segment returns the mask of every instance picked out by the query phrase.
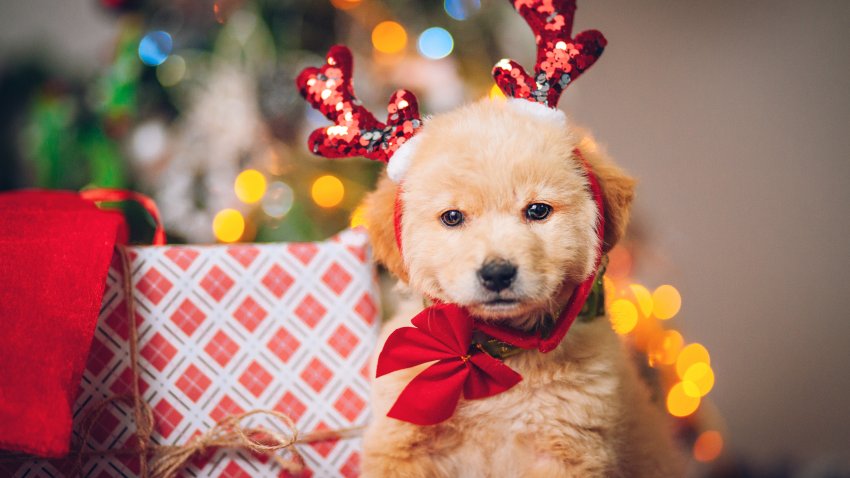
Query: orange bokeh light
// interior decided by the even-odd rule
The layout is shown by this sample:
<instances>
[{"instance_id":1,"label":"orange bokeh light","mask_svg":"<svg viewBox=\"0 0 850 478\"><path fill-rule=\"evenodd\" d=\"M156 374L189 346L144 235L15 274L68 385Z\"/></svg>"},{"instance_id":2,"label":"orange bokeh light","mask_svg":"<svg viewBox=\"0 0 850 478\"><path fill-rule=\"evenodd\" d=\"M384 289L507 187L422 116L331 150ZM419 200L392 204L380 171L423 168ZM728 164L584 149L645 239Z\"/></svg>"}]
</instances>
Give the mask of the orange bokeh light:
<instances>
[{"instance_id":1,"label":"orange bokeh light","mask_svg":"<svg viewBox=\"0 0 850 478\"><path fill-rule=\"evenodd\" d=\"M682 349L676 361L676 370L677 374L680 379L684 378L686 373L690 367L698 363L704 363L710 366L710 357L706 348L702 345L698 343L692 343Z\"/></svg>"},{"instance_id":2,"label":"orange bokeh light","mask_svg":"<svg viewBox=\"0 0 850 478\"><path fill-rule=\"evenodd\" d=\"M704 362L699 362L690 366L685 372L682 378L683 383L692 384L694 390L688 392L690 395L702 397L708 394L713 387L715 382L714 373L710 366Z\"/></svg>"},{"instance_id":3,"label":"orange bokeh light","mask_svg":"<svg viewBox=\"0 0 850 478\"><path fill-rule=\"evenodd\" d=\"M654 314L658 319L665 320L672 318L678 313L681 307L681 296L678 290L674 287L670 285L662 285L655 289L652 295L652 299L654 303Z\"/></svg>"},{"instance_id":4,"label":"orange bokeh light","mask_svg":"<svg viewBox=\"0 0 850 478\"><path fill-rule=\"evenodd\" d=\"M331 0L331 4L338 9L343 10L348 10L353 8L357 6L361 3L361 0Z\"/></svg>"},{"instance_id":5,"label":"orange bokeh light","mask_svg":"<svg viewBox=\"0 0 850 478\"><path fill-rule=\"evenodd\" d=\"M405 47L407 43L407 34L403 26L396 22L392 21L385 21L378 24L372 31L372 42L375 49L383 53L397 53L402 51Z\"/></svg>"},{"instance_id":6,"label":"orange bokeh light","mask_svg":"<svg viewBox=\"0 0 850 478\"><path fill-rule=\"evenodd\" d=\"M653 302L652 295L646 287L637 283L629 285L629 289L634 297L639 310L643 317L647 317L652 313L653 307Z\"/></svg>"},{"instance_id":7,"label":"orange bokeh light","mask_svg":"<svg viewBox=\"0 0 850 478\"><path fill-rule=\"evenodd\" d=\"M718 431L710 430L700 434L694 444L693 449L693 455L696 460L702 462L709 462L715 460L722 452L724 445L724 441L722 436Z\"/></svg>"},{"instance_id":8,"label":"orange bokeh light","mask_svg":"<svg viewBox=\"0 0 850 478\"><path fill-rule=\"evenodd\" d=\"M502 100L506 99L506 97L499 86L495 84L491 87L489 94L490 99L497 100Z\"/></svg>"},{"instance_id":9,"label":"orange bokeh light","mask_svg":"<svg viewBox=\"0 0 850 478\"><path fill-rule=\"evenodd\" d=\"M619 246L614 248L608 253L609 261L606 272L608 276L615 280L624 279L630 276L632 268L633 262L631 254L625 247Z\"/></svg>"},{"instance_id":10,"label":"orange bokeh light","mask_svg":"<svg viewBox=\"0 0 850 478\"><path fill-rule=\"evenodd\" d=\"M651 365L659 364L670 365L676 362L678 356L684 345L684 338L677 330L667 330L652 338L649 342L649 346L647 352Z\"/></svg>"},{"instance_id":11,"label":"orange bokeh light","mask_svg":"<svg viewBox=\"0 0 850 478\"><path fill-rule=\"evenodd\" d=\"M368 222L366 218L366 212L365 208L362 204L361 206L359 206L352 212L350 220L350 227L355 228L361 226L368 228Z\"/></svg>"},{"instance_id":12,"label":"orange bokeh light","mask_svg":"<svg viewBox=\"0 0 850 478\"><path fill-rule=\"evenodd\" d=\"M701 399L698 397L694 397L688 394L685 387L681 381L672 387L668 393L666 403L668 412L675 417L685 417L691 415L696 411L700 404Z\"/></svg>"},{"instance_id":13,"label":"orange bokeh light","mask_svg":"<svg viewBox=\"0 0 850 478\"><path fill-rule=\"evenodd\" d=\"M638 315L636 307L630 301L623 299L618 299L609 307L609 314L612 326L616 333L623 335L627 334L633 330L637 324L638 320Z\"/></svg>"},{"instance_id":14,"label":"orange bokeh light","mask_svg":"<svg viewBox=\"0 0 850 478\"><path fill-rule=\"evenodd\" d=\"M326 208L330 208L335 207L341 203L344 197L345 191L344 185L340 179L331 175L324 175L315 180L311 189L311 195L315 203L321 207Z\"/></svg>"}]
</instances>

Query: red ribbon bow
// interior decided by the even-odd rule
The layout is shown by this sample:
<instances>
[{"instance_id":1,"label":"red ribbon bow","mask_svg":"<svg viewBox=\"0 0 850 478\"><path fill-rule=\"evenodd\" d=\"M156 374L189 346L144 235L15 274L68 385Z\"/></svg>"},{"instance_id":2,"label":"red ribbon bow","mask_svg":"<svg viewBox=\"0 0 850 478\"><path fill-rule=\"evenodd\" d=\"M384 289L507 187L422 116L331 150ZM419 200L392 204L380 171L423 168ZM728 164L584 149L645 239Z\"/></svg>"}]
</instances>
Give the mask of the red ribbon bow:
<instances>
[{"instance_id":1,"label":"red ribbon bow","mask_svg":"<svg viewBox=\"0 0 850 478\"><path fill-rule=\"evenodd\" d=\"M390 417L420 425L432 425L446 420L454 413L462 392L465 399L476 399L488 397L506 391L522 380L521 375L485 352L470 346L475 325L473 318L462 308L453 304L440 304L425 309L412 319L413 327L400 328L390 335L378 359L377 377L432 361L437 361L418 375L407 385L388 414Z\"/></svg>"}]
</instances>

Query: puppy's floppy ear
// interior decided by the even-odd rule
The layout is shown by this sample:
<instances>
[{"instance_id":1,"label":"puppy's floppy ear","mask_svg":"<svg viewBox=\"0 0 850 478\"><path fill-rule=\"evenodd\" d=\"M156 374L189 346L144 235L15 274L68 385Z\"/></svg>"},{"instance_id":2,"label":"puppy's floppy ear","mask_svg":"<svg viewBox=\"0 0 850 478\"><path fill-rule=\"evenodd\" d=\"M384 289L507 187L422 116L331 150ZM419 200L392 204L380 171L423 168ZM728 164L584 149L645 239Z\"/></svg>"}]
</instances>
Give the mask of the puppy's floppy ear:
<instances>
[{"instance_id":1,"label":"puppy's floppy ear","mask_svg":"<svg viewBox=\"0 0 850 478\"><path fill-rule=\"evenodd\" d=\"M379 181L375 191L367 195L364 202L366 219L368 226L368 231L376 260L382 264L394 275L404 282L408 282L408 276L396 242L394 220L395 205L397 190L397 185L384 174Z\"/></svg>"},{"instance_id":2,"label":"puppy's floppy ear","mask_svg":"<svg viewBox=\"0 0 850 478\"><path fill-rule=\"evenodd\" d=\"M602 191L606 218L603 252L609 252L624 235L628 224L636 181L612 162L609 158L599 147L593 138L585 132L582 133L578 148L590 165L598 180Z\"/></svg>"}]
</instances>

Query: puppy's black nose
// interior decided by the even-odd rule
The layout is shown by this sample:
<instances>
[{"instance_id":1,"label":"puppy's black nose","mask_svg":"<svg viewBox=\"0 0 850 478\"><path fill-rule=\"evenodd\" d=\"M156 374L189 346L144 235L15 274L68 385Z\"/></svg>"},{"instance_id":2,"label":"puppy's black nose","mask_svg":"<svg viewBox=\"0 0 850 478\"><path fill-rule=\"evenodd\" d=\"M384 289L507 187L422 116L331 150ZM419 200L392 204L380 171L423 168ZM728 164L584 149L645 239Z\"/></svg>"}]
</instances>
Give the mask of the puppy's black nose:
<instances>
[{"instance_id":1,"label":"puppy's black nose","mask_svg":"<svg viewBox=\"0 0 850 478\"><path fill-rule=\"evenodd\" d=\"M485 288L494 292L498 292L509 287L515 279L517 274L517 267L510 262L503 260L493 260L485 263L477 272L480 281Z\"/></svg>"}]
</instances>

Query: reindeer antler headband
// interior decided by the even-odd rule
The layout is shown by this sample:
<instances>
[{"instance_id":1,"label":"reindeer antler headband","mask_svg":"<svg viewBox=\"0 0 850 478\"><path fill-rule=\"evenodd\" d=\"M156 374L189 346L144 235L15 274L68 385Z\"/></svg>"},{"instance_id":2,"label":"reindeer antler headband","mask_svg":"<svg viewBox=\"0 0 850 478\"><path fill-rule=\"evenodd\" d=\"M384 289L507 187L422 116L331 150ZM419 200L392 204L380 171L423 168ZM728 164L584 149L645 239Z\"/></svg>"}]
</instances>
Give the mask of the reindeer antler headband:
<instances>
[{"instance_id":1,"label":"reindeer antler headband","mask_svg":"<svg viewBox=\"0 0 850 478\"><path fill-rule=\"evenodd\" d=\"M382 123L355 97L352 82L353 59L349 48L337 45L328 51L326 64L320 68L306 68L297 79L297 85L302 96L316 109L322 112L335 125L315 130L309 138L309 149L315 154L329 158L364 157L388 163L389 176L397 183L402 179L410 159L411 147L403 148L415 135L422 124L415 95L407 90L397 90L390 99L387 123ZM561 94L567 86L595 63L607 43L603 35L595 30L584 31L572 39L571 34L576 6L576 0L508 0L527 22L535 35L537 47L537 59L533 78L516 61L503 59L493 69L494 80L507 97L527 100L556 109Z\"/></svg>"},{"instance_id":2,"label":"reindeer antler headband","mask_svg":"<svg viewBox=\"0 0 850 478\"><path fill-rule=\"evenodd\" d=\"M381 123L362 104L355 96L352 83L353 61L350 50L346 47L338 45L332 47L326 57L326 64L320 68L306 68L298 77L296 81L301 94L313 107L323 113L335 125L315 130L309 138L309 146L313 153L329 158L357 157L361 156L386 163L401 146L416 133L421 124L416 96L406 90L398 90L392 95L388 108L388 118L386 123Z\"/></svg>"},{"instance_id":3,"label":"reindeer antler headband","mask_svg":"<svg viewBox=\"0 0 850 478\"><path fill-rule=\"evenodd\" d=\"M556 108L561 94L568 85L594 64L608 42L598 30L583 31L572 39L571 34L576 6L576 0L509 0L529 25L534 33L537 47L537 58L535 66L535 78L528 75L524 68L513 60L503 59L493 68L493 75L497 84L507 97L520 98L545 104L552 108Z\"/></svg>"}]
</instances>

